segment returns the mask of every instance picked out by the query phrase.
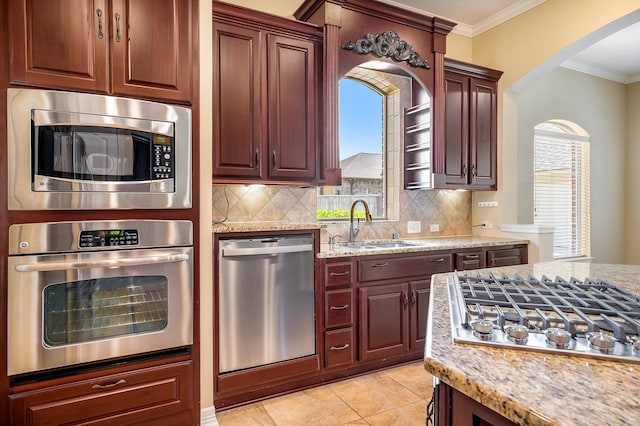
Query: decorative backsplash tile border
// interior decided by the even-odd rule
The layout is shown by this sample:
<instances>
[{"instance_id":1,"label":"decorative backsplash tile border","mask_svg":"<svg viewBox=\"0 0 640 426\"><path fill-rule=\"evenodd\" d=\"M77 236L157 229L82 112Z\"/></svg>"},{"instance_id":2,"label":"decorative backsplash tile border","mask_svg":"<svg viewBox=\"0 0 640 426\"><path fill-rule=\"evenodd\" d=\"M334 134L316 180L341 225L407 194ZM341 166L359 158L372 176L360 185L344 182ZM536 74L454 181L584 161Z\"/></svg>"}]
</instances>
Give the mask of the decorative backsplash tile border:
<instances>
[{"instance_id":1,"label":"decorative backsplash tile border","mask_svg":"<svg viewBox=\"0 0 640 426\"><path fill-rule=\"evenodd\" d=\"M390 239L394 233L401 238L418 238L471 235L471 192L465 191L435 190L400 190L400 221L376 221L370 225L362 223L358 239ZM304 188L289 186L220 185L214 184L212 188L213 194L213 223L227 222L231 223L244 222L317 223L316 214L316 188ZM322 242L326 242L329 235L340 234L345 241L348 237L349 223L345 222L327 222L326 230L322 231ZM421 233L407 233L407 221L421 221ZM439 224L439 232L429 232L429 224Z\"/></svg>"}]
</instances>

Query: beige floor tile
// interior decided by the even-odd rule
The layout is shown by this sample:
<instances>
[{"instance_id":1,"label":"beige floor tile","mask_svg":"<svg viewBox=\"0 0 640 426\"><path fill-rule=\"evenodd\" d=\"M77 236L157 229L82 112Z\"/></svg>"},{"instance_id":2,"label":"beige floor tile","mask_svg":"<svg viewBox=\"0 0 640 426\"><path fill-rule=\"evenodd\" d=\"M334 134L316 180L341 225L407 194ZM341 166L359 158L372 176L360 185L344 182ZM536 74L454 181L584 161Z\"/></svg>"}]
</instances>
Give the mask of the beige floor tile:
<instances>
[{"instance_id":1,"label":"beige floor tile","mask_svg":"<svg viewBox=\"0 0 640 426\"><path fill-rule=\"evenodd\" d=\"M365 418L391 409L395 407L403 406L422 399L417 394L404 387L384 373L380 372L335 383L328 385L330 389L336 393L340 398L361 416Z\"/></svg>"},{"instance_id":2,"label":"beige floor tile","mask_svg":"<svg viewBox=\"0 0 640 426\"><path fill-rule=\"evenodd\" d=\"M232 409L227 411L217 412L216 415L217 420L220 426L275 426L276 424L266 411L261 403L254 404Z\"/></svg>"},{"instance_id":3,"label":"beige floor tile","mask_svg":"<svg viewBox=\"0 0 640 426\"><path fill-rule=\"evenodd\" d=\"M297 426L301 425L336 426L348 424L360 420L360 416L327 387L319 387L262 402L265 409L278 426Z\"/></svg>"},{"instance_id":4,"label":"beige floor tile","mask_svg":"<svg viewBox=\"0 0 640 426\"><path fill-rule=\"evenodd\" d=\"M430 399L433 391L433 376L425 371L422 362L419 362L394 368L383 372L385 374L409 389L424 399Z\"/></svg>"},{"instance_id":5,"label":"beige floor tile","mask_svg":"<svg viewBox=\"0 0 640 426\"><path fill-rule=\"evenodd\" d=\"M426 408L427 402L422 400L401 407L397 407L379 414L364 418L371 426L424 426L426 423Z\"/></svg>"}]
</instances>

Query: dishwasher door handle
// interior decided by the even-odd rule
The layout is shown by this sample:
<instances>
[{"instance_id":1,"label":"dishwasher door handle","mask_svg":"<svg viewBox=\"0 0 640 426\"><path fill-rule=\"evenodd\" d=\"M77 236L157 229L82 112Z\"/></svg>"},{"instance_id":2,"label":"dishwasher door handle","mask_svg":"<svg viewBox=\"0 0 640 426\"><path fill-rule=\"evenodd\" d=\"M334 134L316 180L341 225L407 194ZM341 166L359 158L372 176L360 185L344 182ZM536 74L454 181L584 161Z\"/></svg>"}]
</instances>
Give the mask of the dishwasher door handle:
<instances>
[{"instance_id":1,"label":"dishwasher door handle","mask_svg":"<svg viewBox=\"0 0 640 426\"><path fill-rule=\"evenodd\" d=\"M301 245L294 245L278 246L264 247L242 248L234 248L228 247L222 249L222 257L239 256L247 256L291 253L313 251L313 244L303 244Z\"/></svg>"}]
</instances>

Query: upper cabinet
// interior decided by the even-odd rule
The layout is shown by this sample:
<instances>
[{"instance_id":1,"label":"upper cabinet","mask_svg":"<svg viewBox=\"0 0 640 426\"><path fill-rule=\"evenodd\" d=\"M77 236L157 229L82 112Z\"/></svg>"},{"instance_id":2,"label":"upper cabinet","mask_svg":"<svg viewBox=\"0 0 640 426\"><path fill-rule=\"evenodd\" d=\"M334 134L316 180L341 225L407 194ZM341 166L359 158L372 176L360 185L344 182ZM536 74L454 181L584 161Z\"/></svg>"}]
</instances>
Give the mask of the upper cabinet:
<instances>
[{"instance_id":1,"label":"upper cabinet","mask_svg":"<svg viewBox=\"0 0 640 426\"><path fill-rule=\"evenodd\" d=\"M71 2L64 0L28 0L9 2L10 70L11 83L43 87L130 96L144 99L163 100L187 103L192 102L193 32L193 0L80 0Z\"/></svg>"},{"instance_id":2,"label":"upper cabinet","mask_svg":"<svg viewBox=\"0 0 640 426\"><path fill-rule=\"evenodd\" d=\"M322 99L319 82L322 50L322 28L214 1L213 6L213 102L213 179L217 183L250 182L305 184L317 184L318 178L319 109Z\"/></svg>"},{"instance_id":3,"label":"upper cabinet","mask_svg":"<svg viewBox=\"0 0 640 426\"><path fill-rule=\"evenodd\" d=\"M497 85L502 72L445 58L445 118L444 171L446 188L482 190L495 190L497 186Z\"/></svg>"}]
</instances>

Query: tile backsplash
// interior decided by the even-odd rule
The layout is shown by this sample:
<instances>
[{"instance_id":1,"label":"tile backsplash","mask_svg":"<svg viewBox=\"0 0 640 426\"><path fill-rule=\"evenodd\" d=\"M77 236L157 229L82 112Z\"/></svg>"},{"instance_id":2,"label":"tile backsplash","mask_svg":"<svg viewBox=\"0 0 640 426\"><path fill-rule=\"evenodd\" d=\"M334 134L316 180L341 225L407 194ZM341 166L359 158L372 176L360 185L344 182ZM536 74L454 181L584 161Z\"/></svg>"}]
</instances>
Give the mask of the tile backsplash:
<instances>
[{"instance_id":1,"label":"tile backsplash","mask_svg":"<svg viewBox=\"0 0 640 426\"><path fill-rule=\"evenodd\" d=\"M471 235L471 192L465 191L435 190L400 190L400 218L396 221L375 221L370 226L362 222L358 239L390 239L395 232L401 238L420 238ZM316 188L307 188L271 185L265 186L239 185L226 185L214 184L212 188L213 194L213 223L248 223L252 222L317 223L316 212ZM322 242L326 242L329 235L340 234L345 241L348 237L349 221L327 222L321 233ZM421 233L407 233L407 225L409 221L420 221ZM430 224L438 224L439 232L430 232Z\"/></svg>"}]
</instances>

